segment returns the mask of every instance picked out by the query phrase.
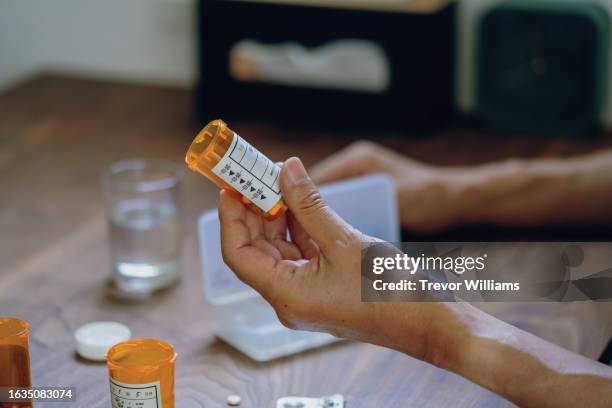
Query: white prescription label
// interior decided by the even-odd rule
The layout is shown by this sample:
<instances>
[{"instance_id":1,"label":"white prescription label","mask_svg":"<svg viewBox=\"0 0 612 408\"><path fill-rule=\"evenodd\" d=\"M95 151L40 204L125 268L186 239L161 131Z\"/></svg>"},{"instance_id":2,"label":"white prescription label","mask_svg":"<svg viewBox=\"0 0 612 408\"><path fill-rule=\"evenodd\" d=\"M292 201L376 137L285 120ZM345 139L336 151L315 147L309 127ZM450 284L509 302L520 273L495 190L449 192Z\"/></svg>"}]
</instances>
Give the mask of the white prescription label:
<instances>
[{"instance_id":1,"label":"white prescription label","mask_svg":"<svg viewBox=\"0 0 612 408\"><path fill-rule=\"evenodd\" d=\"M278 202L281 197L279 181L280 167L274 163L243 139L235 132L234 137L228 150L222 158L212 170L218 176L250 200L263 211L267 212Z\"/></svg>"},{"instance_id":2,"label":"white prescription label","mask_svg":"<svg viewBox=\"0 0 612 408\"><path fill-rule=\"evenodd\" d=\"M144 384L127 384L110 379L111 403L112 408L162 408L160 381Z\"/></svg>"}]
</instances>

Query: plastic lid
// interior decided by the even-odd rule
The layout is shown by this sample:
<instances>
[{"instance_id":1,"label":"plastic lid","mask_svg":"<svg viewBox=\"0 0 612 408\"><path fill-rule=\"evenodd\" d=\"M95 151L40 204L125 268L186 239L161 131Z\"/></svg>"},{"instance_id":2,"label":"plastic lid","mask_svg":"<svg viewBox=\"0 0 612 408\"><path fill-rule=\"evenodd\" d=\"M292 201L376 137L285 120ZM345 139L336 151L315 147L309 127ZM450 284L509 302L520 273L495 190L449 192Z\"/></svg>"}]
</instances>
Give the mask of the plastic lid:
<instances>
[{"instance_id":1,"label":"plastic lid","mask_svg":"<svg viewBox=\"0 0 612 408\"><path fill-rule=\"evenodd\" d=\"M104 361L108 350L116 344L128 340L131 336L131 332L129 328L121 323L109 321L100 321L86 324L78 328L74 334L76 342L76 350L79 355L86 359L98 361Z\"/></svg>"}]
</instances>

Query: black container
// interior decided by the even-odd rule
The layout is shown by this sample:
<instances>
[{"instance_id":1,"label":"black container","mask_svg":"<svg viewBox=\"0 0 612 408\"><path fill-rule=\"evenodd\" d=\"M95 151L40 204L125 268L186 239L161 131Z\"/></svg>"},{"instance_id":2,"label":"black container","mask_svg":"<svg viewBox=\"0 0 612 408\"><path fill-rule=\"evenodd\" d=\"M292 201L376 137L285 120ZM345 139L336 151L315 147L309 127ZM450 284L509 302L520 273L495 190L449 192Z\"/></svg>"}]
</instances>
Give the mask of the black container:
<instances>
[{"instance_id":1,"label":"black container","mask_svg":"<svg viewBox=\"0 0 612 408\"><path fill-rule=\"evenodd\" d=\"M208 120L216 117L285 120L299 119L311 123L337 122L360 126L364 125L391 127L410 130L432 128L447 122L453 111L453 94L455 5L451 2L433 12L424 13L412 12L381 11L248 1L200 0L198 14L199 40L199 80L196 92L196 108L199 119ZM264 44L275 44L292 41L307 47L316 47L337 39L363 39L373 41L383 48L391 66L391 83L385 91L377 94L362 92L314 88L239 81L233 78L229 70L229 52L232 46L244 39L251 39Z\"/></svg>"}]
</instances>

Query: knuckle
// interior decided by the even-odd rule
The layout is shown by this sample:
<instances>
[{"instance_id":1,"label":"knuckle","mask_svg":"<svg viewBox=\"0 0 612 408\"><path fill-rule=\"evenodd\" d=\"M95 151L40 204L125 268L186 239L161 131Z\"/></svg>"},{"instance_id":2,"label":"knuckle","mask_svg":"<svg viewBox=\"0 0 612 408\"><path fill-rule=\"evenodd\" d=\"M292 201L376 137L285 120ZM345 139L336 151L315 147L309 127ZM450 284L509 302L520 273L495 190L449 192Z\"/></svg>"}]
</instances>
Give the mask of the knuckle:
<instances>
[{"instance_id":1,"label":"knuckle","mask_svg":"<svg viewBox=\"0 0 612 408\"><path fill-rule=\"evenodd\" d=\"M299 209L303 212L310 212L319 210L325 207L326 205L318 189L314 188L307 188L303 193L299 201Z\"/></svg>"},{"instance_id":2,"label":"knuckle","mask_svg":"<svg viewBox=\"0 0 612 408\"><path fill-rule=\"evenodd\" d=\"M374 143L368 140L363 139L353 142L349 147L349 149L360 153L366 153L366 154L376 149L377 145Z\"/></svg>"},{"instance_id":3,"label":"knuckle","mask_svg":"<svg viewBox=\"0 0 612 408\"><path fill-rule=\"evenodd\" d=\"M362 165L371 166L377 163L382 151L381 147L375 143L367 140L361 140L353 143L350 147L351 155L354 160L358 160Z\"/></svg>"},{"instance_id":4,"label":"knuckle","mask_svg":"<svg viewBox=\"0 0 612 408\"><path fill-rule=\"evenodd\" d=\"M355 228L348 224L345 224L344 228L339 231L338 237L337 244L339 248L344 248L350 250L357 248L361 248L362 243L366 241L367 239L365 235Z\"/></svg>"}]
</instances>

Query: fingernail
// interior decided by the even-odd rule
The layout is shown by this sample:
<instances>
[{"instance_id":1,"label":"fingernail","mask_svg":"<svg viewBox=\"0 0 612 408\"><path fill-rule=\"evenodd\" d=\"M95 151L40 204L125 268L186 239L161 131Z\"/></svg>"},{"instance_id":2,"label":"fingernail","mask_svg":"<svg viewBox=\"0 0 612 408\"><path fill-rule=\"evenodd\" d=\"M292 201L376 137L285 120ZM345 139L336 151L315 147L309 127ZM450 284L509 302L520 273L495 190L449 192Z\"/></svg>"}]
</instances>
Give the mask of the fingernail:
<instances>
[{"instance_id":1,"label":"fingernail","mask_svg":"<svg viewBox=\"0 0 612 408\"><path fill-rule=\"evenodd\" d=\"M295 183L299 182L309 177L306 172L306 171L300 159L296 157L289 158L284 164L283 169L286 173L290 182Z\"/></svg>"}]
</instances>

